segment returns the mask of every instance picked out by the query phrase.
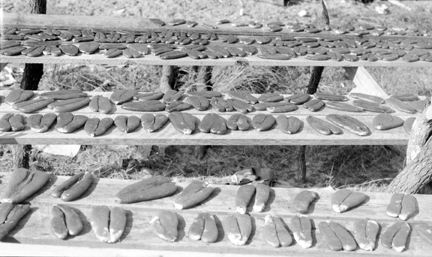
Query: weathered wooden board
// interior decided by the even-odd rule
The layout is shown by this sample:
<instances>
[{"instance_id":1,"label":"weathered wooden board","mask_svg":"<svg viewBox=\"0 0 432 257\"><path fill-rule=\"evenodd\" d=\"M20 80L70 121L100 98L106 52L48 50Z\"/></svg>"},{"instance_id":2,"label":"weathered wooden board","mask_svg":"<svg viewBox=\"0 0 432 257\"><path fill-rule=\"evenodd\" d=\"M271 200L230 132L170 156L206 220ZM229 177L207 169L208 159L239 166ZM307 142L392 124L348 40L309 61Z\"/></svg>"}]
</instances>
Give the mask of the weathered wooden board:
<instances>
[{"instance_id":1,"label":"weathered wooden board","mask_svg":"<svg viewBox=\"0 0 432 257\"><path fill-rule=\"evenodd\" d=\"M2 23L1 24L5 27L30 28L44 28L67 29L96 29L108 31L128 31L141 32L151 30L158 32L164 29L169 29L181 31L196 31L202 33L210 31L220 34L263 36L275 36L288 34L293 37L298 36L307 36L329 38L338 38L342 37L353 38L358 37L351 32L343 35L336 35L331 31L322 31L318 33L294 32L288 32L288 28L283 28L282 32L271 32L265 26L267 22L272 22L273 20L263 21L263 27L258 29L247 26L235 27L230 23L216 25L217 19L201 21L195 21L199 24L195 27L189 28L186 24L175 26L158 26L151 22L149 18L156 18L158 17L140 18L112 17L113 16L86 16L64 15L47 15L19 13L4 13ZM421 39L430 40L432 37L418 36L383 35L379 38L404 39ZM218 28L212 29L202 24L207 24ZM168 23L170 19L165 19L164 22ZM364 35L365 39L370 35Z\"/></svg>"},{"instance_id":2,"label":"weathered wooden board","mask_svg":"<svg viewBox=\"0 0 432 257\"><path fill-rule=\"evenodd\" d=\"M287 60L276 60L262 59L256 56L240 57L235 57L219 59L200 59L198 60L188 57L177 59L165 60L153 55L146 55L140 58L134 58L132 59L121 56L114 58L108 58L101 54L70 56L65 55L57 57L51 56L30 57L26 56L1 56L1 62L16 63L33 63L56 64L65 64L86 65L90 64L125 65L164 65L187 66L231 66L235 65L264 66L321 66L344 67L359 67L363 66L378 67L432 67L432 63L423 61L413 62L409 63L401 60L391 61L381 61L373 62L358 60L360 61L352 62L347 61L339 62L331 60L323 61L319 61L309 60L302 56Z\"/></svg>"},{"instance_id":3,"label":"weathered wooden board","mask_svg":"<svg viewBox=\"0 0 432 257\"><path fill-rule=\"evenodd\" d=\"M51 129L45 133L37 133L28 129L23 131L15 132L4 132L0 133L0 144L40 144L63 145L71 144L90 145L202 145L407 145L409 136L402 127L386 131L378 131L372 128L372 117L357 118L371 128L372 134L368 136L363 137L352 134L346 131L341 135L336 135L324 136L315 131L307 124L305 124L303 130L299 133L292 135L286 134L275 128L269 131L261 132L255 130L243 131L230 131L225 135L218 135L202 133L197 131L191 135L185 135L175 130L172 124L169 124L159 132L149 133L140 128L132 133L124 134L114 127L110 129L104 135L97 137L90 137L82 130L68 134L62 134ZM305 117L300 117L301 121L305 122ZM196 116L201 119L203 116ZM93 115L90 117L95 117L98 115Z\"/></svg>"},{"instance_id":4,"label":"weathered wooden board","mask_svg":"<svg viewBox=\"0 0 432 257\"><path fill-rule=\"evenodd\" d=\"M380 131L373 128L372 124L373 118L378 114L369 112L351 113L326 108L318 112L311 112L300 106L297 111L282 114L288 116L295 116L304 122L303 130L299 133L292 135L286 134L275 128L269 131L261 132L252 129L248 131L230 131L225 135L218 135L201 133L197 131L191 135L184 135L177 131L171 123L158 132L150 133L144 131L141 127L134 132L125 134L113 127L105 134L99 137L90 137L82 130L69 134L62 134L52 129L45 133L38 133L28 129L17 132L0 132L0 143L7 144L44 144L48 143L53 144L86 144L143 145L151 144L166 145L306 145L344 145L348 144L357 145L398 145L403 145L407 144L409 136L402 127L386 131ZM326 115L331 114L347 114L356 118L365 123L370 129L373 134L363 137L357 136L346 131L341 135L324 136L312 129L306 122L306 116L311 115L324 119ZM144 113L124 110L117 106L114 114L101 114L93 112L87 107L73 113L80 114L90 117L97 117L101 118L108 117L114 118L118 115L135 115L139 117ZM196 116L200 121L207 113L216 112L213 108L203 112L193 109L185 111ZM3 102L0 106L0 114L11 112L17 113L19 112ZM397 111L395 114L403 119L415 116ZM267 111L256 111L246 115L251 118L258 113L271 114ZM218 113L226 119L236 112ZM89 92L89 95L99 94L109 96L112 92L96 93ZM53 112L49 109L42 109L40 113ZM0 94L7 95L9 91L0 91ZM274 113L272 116L276 117L281 114ZM167 114L167 112L157 112Z\"/></svg>"},{"instance_id":5,"label":"weathered wooden board","mask_svg":"<svg viewBox=\"0 0 432 257\"><path fill-rule=\"evenodd\" d=\"M186 210L176 210L173 206L173 197L121 206L128 211L128 222L126 231L120 242L110 245L99 242L94 235L89 224L89 214L92 206L98 205L119 206L113 199L113 195L120 189L135 181L129 181L109 179L99 179L82 198L68 204L80 211L81 216L86 225L83 232L78 236L62 241L54 237L50 232L49 222L51 217L50 210L53 204L64 203L60 200L49 196L53 186L58 185L68 177L58 177L51 187L42 189L38 196L31 200L32 212L23 219L19 224L1 244L3 254L13 253L17 255L24 253L30 249L40 249L41 245L45 246L39 254L54 248L56 252L74 249L69 252L65 252L60 255L89 255L103 248L100 253L107 253L107 249L113 251L108 254L118 253L125 255L139 254L149 256L159 253L163 256L183 255L194 256L202 255L219 256L255 255L260 256L290 255L295 256L345 256L347 252L333 252L328 249L319 231L314 229L314 247L304 250L297 244L283 248L273 248L265 243L262 236L262 230L265 215L270 214L281 216L289 227L292 216L296 215L291 205L293 198L302 189L288 188L274 188L267 206L263 213L251 212L254 228L251 238L245 246L235 246L229 241L224 233L220 221L234 212L234 198L237 188L233 186L210 184L218 189L206 202L194 208ZM384 193L367 193L370 198L364 205L342 214L336 213L330 207L330 197L334 190L327 188L311 189L319 193L320 198L306 215L314 221L315 226L321 221L337 221L353 231L353 222L359 218L369 218L378 221L384 229L397 220L386 215L385 211L391 195ZM180 233L178 241L174 243L168 243L158 238L153 234L149 225L150 219L161 209L168 209L177 213L180 221ZM207 212L216 215L220 236L216 243L210 244L190 240L187 235L188 228L199 212ZM349 253L354 256L362 256L366 255L377 256L429 256L432 246L422 241L414 228L407 250L401 254L380 245L372 253L361 250ZM431 224L432 220L431 213L432 207L429 203L432 199L432 195L416 195L419 205L420 212L409 222L413 227L426 223ZM0 189L4 189L9 177L9 173L2 173ZM184 187L188 184L184 182L178 183L179 187ZM16 247L18 241L22 247Z\"/></svg>"},{"instance_id":6,"label":"weathered wooden board","mask_svg":"<svg viewBox=\"0 0 432 257\"><path fill-rule=\"evenodd\" d=\"M362 112L346 112L333 109L326 107L317 112L312 112L299 105L296 111L285 113L287 115L301 116L314 115L319 115L323 116L334 113L335 114L346 114L357 117L358 116L374 116L376 113L366 111ZM121 105L115 105L111 114L99 114L91 110L88 106L73 112L75 114L90 115L94 115L96 114L109 117L115 114L118 115L136 115L140 116L144 112L137 112L125 110L121 108ZM18 111L8 104L4 102L4 98L10 93L10 90L0 90L0 114L11 112L17 113ZM199 111L193 108L188 110L182 111L194 115L204 115L208 113L217 113L221 115L227 115L229 116L238 112L229 112L223 113L216 111L213 107L205 111ZM113 92L101 92L85 91L88 95L89 98L99 95L109 98ZM393 115L404 117L411 117L416 115L414 114L410 114L396 110ZM50 108L45 108L35 113L48 113L53 112ZM246 115L258 114L258 113L273 114L267 111L255 111ZM39 94L41 94L48 91L34 91L35 95L34 98L37 98ZM224 99L229 99L230 97L226 93L222 93ZM344 103L352 104L353 99L347 95L350 100ZM284 97L292 96L289 94L280 94ZM166 112L153 112L154 114L159 113L169 114ZM182 101L187 97L187 93L183 96ZM252 94L253 96L257 97L261 96L258 94ZM419 96L420 99L425 99L425 96ZM384 99L389 98L388 94L387 97L381 96ZM272 115L278 115L276 112ZM143 94L147 92L139 92ZM310 97L314 99L314 96Z\"/></svg>"},{"instance_id":7,"label":"weathered wooden board","mask_svg":"<svg viewBox=\"0 0 432 257\"><path fill-rule=\"evenodd\" d=\"M130 65L136 64L149 65L203 66L224 66L239 65L262 66L335 66L340 67L345 66L349 67L372 66L419 67L431 67L432 63L423 61L413 62L409 63L401 60L391 61L379 61L375 62L361 61L353 62L345 61L339 62L331 60L325 61L317 61L309 60L304 57L300 57L289 60L275 60L261 59L256 56L252 56L243 58L211 59L205 59L195 60L191 58L184 58L172 60L163 60L158 57L152 56L146 56L143 58L129 59L125 57L108 58L99 54L92 55L82 55L73 57L65 56L56 57L48 56L35 57L17 56L2 56L2 62L27 63L66 64L89 64ZM152 23L146 18L139 19L133 18L100 17L78 16L48 15L5 13L3 23L4 27L28 27L66 29L74 28L81 29L96 29L110 31L142 31L149 30L160 31L163 29L167 29L205 33L210 30L202 26L202 22L197 26L193 28L189 28L185 25L175 26L166 26L160 27ZM301 33L287 33L286 29L282 32L269 32L266 28L256 29L248 27L234 27L229 24L218 25L218 29L209 29L217 34L223 34L255 36L269 36L273 37L277 36L304 37L313 37L337 39L344 38L355 38L355 35L335 35L331 32L325 31L316 34L300 32ZM395 36L381 36L382 39L409 39L430 41L431 37ZM215 21L204 21L208 24L215 24ZM364 38L370 37L365 34Z\"/></svg>"}]
</instances>

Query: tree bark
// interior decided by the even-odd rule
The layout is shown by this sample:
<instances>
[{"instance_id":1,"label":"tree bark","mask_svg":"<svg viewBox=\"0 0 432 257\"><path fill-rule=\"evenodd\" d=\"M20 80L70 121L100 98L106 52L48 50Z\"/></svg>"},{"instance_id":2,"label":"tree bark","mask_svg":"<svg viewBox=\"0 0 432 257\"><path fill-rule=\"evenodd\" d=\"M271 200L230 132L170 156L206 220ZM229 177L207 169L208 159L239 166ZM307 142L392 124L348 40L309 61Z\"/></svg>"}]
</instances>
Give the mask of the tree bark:
<instances>
[{"instance_id":1,"label":"tree bark","mask_svg":"<svg viewBox=\"0 0 432 257\"><path fill-rule=\"evenodd\" d=\"M168 91L173 89L175 82L176 77L175 66L165 65L163 65L162 68L162 72L160 80L160 90L162 93L166 93Z\"/></svg>"},{"instance_id":2,"label":"tree bark","mask_svg":"<svg viewBox=\"0 0 432 257\"><path fill-rule=\"evenodd\" d=\"M321 79L324 68L324 67L319 66L317 67L313 67L312 75L311 75L308 86L306 87L308 88L307 91L308 94L313 94L317 91L319 83Z\"/></svg>"},{"instance_id":3,"label":"tree bark","mask_svg":"<svg viewBox=\"0 0 432 257\"><path fill-rule=\"evenodd\" d=\"M392 180L387 190L388 192L393 193L400 192L413 194L421 192L422 189L429 187L432 182L432 117L427 116L428 111L432 113L432 105L430 105L427 111L419 115L414 123L407 149L407 159L405 168Z\"/></svg>"},{"instance_id":4,"label":"tree bark","mask_svg":"<svg viewBox=\"0 0 432 257\"><path fill-rule=\"evenodd\" d=\"M43 75L43 64L26 64L25 67L22 80L21 83L20 88L26 90L36 90L38 89L38 85Z\"/></svg>"},{"instance_id":5,"label":"tree bark","mask_svg":"<svg viewBox=\"0 0 432 257\"><path fill-rule=\"evenodd\" d=\"M30 158L32 147L31 145L14 145L12 148L13 161L14 165L14 171L18 168L24 168L28 169L30 166Z\"/></svg>"},{"instance_id":6,"label":"tree bark","mask_svg":"<svg viewBox=\"0 0 432 257\"><path fill-rule=\"evenodd\" d=\"M43 64L26 64L25 67L22 80L21 83L21 89L30 90L37 90L39 82L43 74ZM47 1L45 0L30 0L31 13L34 14L46 14L46 5Z\"/></svg>"},{"instance_id":7,"label":"tree bark","mask_svg":"<svg viewBox=\"0 0 432 257\"><path fill-rule=\"evenodd\" d=\"M428 123L428 119L425 115L421 114L416 119L413 125L410 138L408 144L407 149L406 162L405 166L409 166L415 159L420 152L430 136L431 128Z\"/></svg>"},{"instance_id":8,"label":"tree bark","mask_svg":"<svg viewBox=\"0 0 432 257\"><path fill-rule=\"evenodd\" d=\"M330 29L330 22L326 4L326 0L321 0L321 4L320 7L317 12L317 16L315 20L315 25L320 26L324 26L325 30ZM319 66L313 68L312 74L308 85L308 89L307 93L310 94L314 94L317 90L320 81L324 68L325 67Z\"/></svg>"},{"instance_id":9,"label":"tree bark","mask_svg":"<svg viewBox=\"0 0 432 257\"><path fill-rule=\"evenodd\" d=\"M304 145L300 145L302 146L298 146L296 157L298 165L297 181L300 181L304 183L306 182L306 160L305 156L306 152L306 146Z\"/></svg>"},{"instance_id":10,"label":"tree bark","mask_svg":"<svg viewBox=\"0 0 432 257\"><path fill-rule=\"evenodd\" d=\"M40 80L43 75L43 64L25 64L23 76L20 86L21 89L28 90L37 90ZM14 158L14 164L15 168L29 168L29 164L30 154L32 147L31 145L15 145L12 150ZM30 0L31 14L46 14L47 2L46 0Z\"/></svg>"},{"instance_id":11,"label":"tree bark","mask_svg":"<svg viewBox=\"0 0 432 257\"><path fill-rule=\"evenodd\" d=\"M427 185L432 182L432 141L430 138L419 154L410 165L406 166L392 181L387 190L387 192L392 193L407 193L412 194L419 193L421 189Z\"/></svg>"},{"instance_id":12,"label":"tree bark","mask_svg":"<svg viewBox=\"0 0 432 257\"><path fill-rule=\"evenodd\" d=\"M47 4L47 0L30 0L31 13L38 14L46 14Z\"/></svg>"}]
</instances>

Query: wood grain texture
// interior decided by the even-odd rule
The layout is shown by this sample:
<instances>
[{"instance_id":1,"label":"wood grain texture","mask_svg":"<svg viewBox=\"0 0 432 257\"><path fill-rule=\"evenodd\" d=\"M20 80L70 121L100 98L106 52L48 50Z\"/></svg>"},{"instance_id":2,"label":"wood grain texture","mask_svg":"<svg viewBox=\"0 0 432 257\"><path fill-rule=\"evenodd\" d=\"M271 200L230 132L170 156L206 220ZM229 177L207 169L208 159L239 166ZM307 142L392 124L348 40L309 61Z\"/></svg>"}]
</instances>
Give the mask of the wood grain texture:
<instances>
[{"instance_id":1,"label":"wood grain texture","mask_svg":"<svg viewBox=\"0 0 432 257\"><path fill-rule=\"evenodd\" d=\"M312 112L306 109L299 105L298 110L292 112L284 113L288 116L292 115L296 116L315 115L319 115L324 116L328 114L348 114L356 117L359 116L374 116L376 113L366 111L364 112L352 113L354 112L346 112L328 108L324 108L317 112ZM133 115L140 115L144 112L135 112L122 109L120 105L119 106L115 106L114 110L109 114L98 114L104 116L110 116L114 114ZM212 108L211 108L206 111L199 111L195 109L191 109L183 111L189 113L193 115L204 115L208 113L215 113L229 115L236 113L237 112L233 112L221 113ZM15 112L19 112L13 108L2 100L0 100L0 113ZM92 111L89 107L86 107L73 112L75 114L89 115L98 113ZM85 91L90 98L96 95L100 95L109 98L112 92L99 92ZM406 116L411 117L416 115L414 114L409 114L396 110L392 115L404 117ZM10 90L0 90L0 99L5 97L9 94ZM270 112L266 111L255 111L246 115L251 115L260 113L271 114ZM34 91L34 98L37 98L39 95L49 91ZM46 108L35 113L46 113L53 112L51 109ZM221 92L225 100L230 98L226 92ZM345 103L352 104L352 99L351 99L348 94L349 101ZM257 97L261 96L258 94L252 94L253 96ZM289 97L289 94L281 94L285 97ZM418 96L422 99L426 99L426 96ZM156 112L159 113L167 113L165 112ZM278 114L273 113L274 116ZM383 104L385 106L389 105Z\"/></svg>"},{"instance_id":2,"label":"wood grain texture","mask_svg":"<svg viewBox=\"0 0 432 257\"><path fill-rule=\"evenodd\" d=\"M99 145L103 144L126 145L145 145L149 144L164 145L348 145L387 145L403 145L407 144L409 136L402 127L386 131L375 130L372 125L373 118L378 114L369 112L349 113L328 108L314 113L300 107L297 111L286 113L284 115L297 117L305 123L304 128L300 133L292 135L286 134L275 128L269 131L261 132L255 130L243 131L230 131L225 135L218 135L196 132L191 135L184 135L176 131L171 123L158 132L148 133L140 127L135 132L124 134L113 126L105 135L98 137L90 137L82 130L69 134L63 134L51 129L45 133L38 133L28 129L16 132L0 132L0 143L7 144L47 144L81 144L85 145L92 144ZM311 115L324 119L327 114L347 114L358 119L367 125L372 130L372 135L364 137L357 136L346 131L341 135L324 136L312 129L306 122L306 116ZM87 107L74 112L74 114L82 114L90 118L95 117L101 118L108 117L114 118L118 115L135 115L139 117L144 113L123 110L117 105L114 114L101 114L93 112ZM217 113L226 119L236 112L218 113L214 108L203 112L191 109L186 111L201 120L208 113ZM17 113L17 111L7 104L3 103L0 106L0 115L10 112ZM405 119L415 116L397 111L393 114ZM272 114L267 111L257 111L247 114L251 119L255 115L260 113ZM108 97L112 92L96 93L87 92L91 95L100 94ZM51 113L51 109L43 109L38 113ZM0 96L6 96L9 91L0 91ZM273 114L276 118L279 114ZM167 114L168 112L157 112Z\"/></svg>"},{"instance_id":3,"label":"wood grain texture","mask_svg":"<svg viewBox=\"0 0 432 257\"><path fill-rule=\"evenodd\" d=\"M148 30L153 30L158 32L164 29L169 29L181 31L194 31L204 33L210 30L215 33L222 34L257 36L268 36L289 35L295 37L301 37L306 36L328 38L357 38L352 32L344 35L336 35L331 32L323 31L318 33L290 32L285 28L280 32L270 32L264 25L261 29L256 29L248 27L233 27L230 23L217 25L217 29L210 29L202 25L205 24L214 25L219 19L200 21L195 21L199 24L191 29L187 25L171 26L168 25L160 27L150 22L149 18L123 18L108 16L89 16L55 15L44 15L16 13L3 13L3 27L33 28L78 29L98 29L110 31L129 31L142 32ZM379 38L388 39L423 39L430 40L432 37L416 36L405 36L383 35ZM369 38L369 34L362 37ZM170 20L165 20L166 24Z\"/></svg>"},{"instance_id":4,"label":"wood grain texture","mask_svg":"<svg viewBox=\"0 0 432 257\"><path fill-rule=\"evenodd\" d=\"M351 67L371 66L376 67L388 66L397 67L431 67L432 63L421 61L408 63L401 60L391 61L384 61L370 62L361 60L356 62L343 61L339 62L331 60L323 61L308 60L303 56L287 60L277 60L261 59L255 56L251 56L243 58L209 59L204 59L196 60L189 57L179 59L167 60L160 59L159 57L149 55L139 58L130 59L122 56L114 58L107 58L101 54L93 54L95 55L63 56L58 57L48 56L41 56L36 58L24 56L2 56L2 62L27 63L66 64L98 64L121 65L132 65L136 64L147 65L201 66L226 66L239 65L262 66L320 66ZM152 23L147 19L81 16L48 15L5 13L3 23L4 27L22 27L29 28L33 27L42 28L68 29L72 28L81 29L96 29L110 31L137 31L135 32L150 30L159 31L166 29L206 33L210 30L199 25L193 28L189 28L185 25L177 26L168 26L160 27ZM338 39L341 38L357 38L353 35L335 35L330 32L325 31L316 34L304 33L291 33L283 32L279 33L269 32L264 27L261 29L255 29L247 27L233 27L229 24L219 25L220 29L211 30L220 34L228 34L242 36L267 36L314 37ZM430 37L417 37L381 36L382 39L410 39L419 38L430 41ZM209 24L214 24L216 21L204 21ZM70 44L70 42L64 42L61 44ZM213 42L211 43L216 45L220 42ZM367 34L364 38L368 38Z\"/></svg>"},{"instance_id":5,"label":"wood grain texture","mask_svg":"<svg viewBox=\"0 0 432 257\"><path fill-rule=\"evenodd\" d=\"M220 59L201 59L197 60L187 57L179 59L163 60L157 56L149 55L139 58L132 59L121 56L114 58L108 58L101 54L70 56L65 55L57 57L51 56L30 57L26 56L1 56L2 62L17 63L33 63L56 64L77 64L84 65L93 64L124 65L164 65L187 66L233 66L238 65L261 66L320 66L343 67L360 67L364 66L373 67L432 67L432 62L421 61L409 63L401 60L391 61L383 61L371 62L360 60L356 62L349 62L347 61L339 62L331 60L323 61L319 61L309 60L302 56L287 60L276 60L262 59L256 56L240 57L235 57Z\"/></svg>"},{"instance_id":6,"label":"wood grain texture","mask_svg":"<svg viewBox=\"0 0 432 257\"><path fill-rule=\"evenodd\" d=\"M53 204L62 203L60 199L49 197L50 192L53 188L64 181L68 177L58 177L51 187L42 194L32 200L32 209L31 214L27 215L2 243L2 254L11 253L15 250L14 255L25 252L32 248L36 249L42 245L47 246L38 253L50 254L48 249L73 249L70 253L64 252L66 254L75 255L92 253L96 249L103 249L101 253L111 250L110 254L120 252L127 254L146 253L150 256L162 252L169 256L181 254L192 256L207 254L211 256L244 256L248 255L275 256L283 255L304 256L344 256L344 252L336 253L328 250L319 231L314 230L315 242L312 248L304 250L298 245L282 248L274 248L263 241L262 230L265 215L271 213L279 216L289 225L291 219L296 213L292 205L293 198L302 189L288 188L275 188L263 213L252 212L253 222L253 227L252 239L244 246L234 246L228 239L223 232L220 221L235 211L234 202L234 197L237 187L224 185L211 184L210 186L217 187L216 193L212 195L211 199L194 208L180 211L175 209L173 205L174 196L153 201L120 206L128 211L128 221L125 234L119 243L110 245L99 242L91 230L88 218L92 206L98 205L119 206L114 200L113 195L120 189L135 181L129 181L110 179L100 179L94 182L90 194L68 204L78 210L84 221L85 227L82 233L65 241L59 240L50 233L49 221L51 217L50 210ZM319 193L320 197L307 216L313 220L315 225L322 221L335 221L345 226L352 231L354 227L354 221L359 218L368 218L373 219L380 223L383 229L397 220L386 215L386 208L392 194L382 193L367 193L370 199L367 203L353 210L343 213L335 213L330 206L330 196L334 191L328 187L321 189L310 189ZM217 223L221 236L215 244L207 244L190 240L185 233L198 213L205 211L217 216ZM174 243L168 243L158 238L152 233L149 223L151 219L160 209L170 210L176 212L180 221L180 229L179 240ZM432 210L430 203L432 196L428 195L415 195L418 201L420 212L410 221L411 226L426 222L430 224L432 220L430 214ZM415 230L411 233L411 239L405 254L413 256L429 256L432 246L424 243ZM359 250L349 255L360 256L398 256L399 254L378 244L377 250L370 252ZM10 173L2 173L0 189L3 190L9 177ZM176 184L183 188L188 184L183 180ZM16 247L18 241L21 248ZM250 212L253 206L249 206Z\"/></svg>"}]
</instances>

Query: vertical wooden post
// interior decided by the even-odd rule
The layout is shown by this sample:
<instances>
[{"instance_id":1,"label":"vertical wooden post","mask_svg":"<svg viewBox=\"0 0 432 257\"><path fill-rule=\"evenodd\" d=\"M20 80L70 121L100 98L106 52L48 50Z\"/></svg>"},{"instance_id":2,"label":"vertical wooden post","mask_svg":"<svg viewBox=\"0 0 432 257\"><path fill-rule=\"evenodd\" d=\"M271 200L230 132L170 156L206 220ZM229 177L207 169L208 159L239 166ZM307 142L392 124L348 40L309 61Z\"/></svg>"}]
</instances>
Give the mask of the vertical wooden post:
<instances>
[{"instance_id":1,"label":"vertical wooden post","mask_svg":"<svg viewBox=\"0 0 432 257\"><path fill-rule=\"evenodd\" d=\"M40 80L43 75L43 64L26 64L25 67L21 83L20 88L26 90L37 90ZM30 154L32 147L31 145L15 145L12 149L14 161L14 168L29 168ZM46 0L30 0L31 13L38 14L46 14L47 2Z\"/></svg>"},{"instance_id":2,"label":"vertical wooden post","mask_svg":"<svg viewBox=\"0 0 432 257\"><path fill-rule=\"evenodd\" d=\"M20 88L26 90L36 90L38 89L38 85L43 74L43 64L26 64L25 67L22 80L21 83Z\"/></svg>"},{"instance_id":3,"label":"vertical wooden post","mask_svg":"<svg viewBox=\"0 0 432 257\"><path fill-rule=\"evenodd\" d=\"M316 93L324 68L324 67L319 66L317 67L313 67L312 75L311 75L308 86L307 87L307 92L308 94L312 94Z\"/></svg>"},{"instance_id":4,"label":"vertical wooden post","mask_svg":"<svg viewBox=\"0 0 432 257\"><path fill-rule=\"evenodd\" d=\"M304 183L306 180L306 165L305 154L306 146L304 145L298 147L297 153L298 169L297 179ZM313 68L309 83L307 86L307 93L312 94L316 93L320 81L325 67L319 66ZM321 0L321 6L317 13L317 16L315 21L315 25L320 26L324 26L324 29L329 30L330 22L325 0Z\"/></svg>"},{"instance_id":5,"label":"vertical wooden post","mask_svg":"<svg viewBox=\"0 0 432 257\"><path fill-rule=\"evenodd\" d=\"M319 9L317 13L317 16L315 20L315 25L317 26L324 27L325 31L330 29L330 22L325 0L321 0L321 4ZM313 94L317 91L318 85L320 81L324 67L318 66L319 67L314 67L312 73L308 86L308 94Z\"/></svg>"},{"instance_id":6,"label":"vertical wooden post","mask_svg":"<svg viewBox=\"0 0 432 257\"><path fill-rule=\"evenodd\" d=\"M168 91L173 89L177 75L178 69L176 66L164 65L162 67L162 71L160 81L160 90L162 93L166 93ZM165 154L165 150L167 146L163 145L159 145L158 148L158 152L161 157ZM147 147L152 147L151 145Z\"/></svg>"},{"instance_id":7,"label":"vertical wooden post","mask_svg":"<svg viewBox=\"0 0 432 257\"><path fill-rule=\"evenodd\" d=\"M298 149L296 155L297 155L296 157L298 164L298 170L297 177L297 181L302 181L300 182L305 183L306 181L306 160L305 156L306 152L306 146L304 145L300 145L302 146L298 146Z\"/></svg>"},{"instance_id":8,"label":"vertical wooden post","mask_svg":"<svg viewBox=\"0 0 432 257\"><path fill-rule=\"evenodd\" d=\"M198 75L197 82L201 85L197 87L198 92L199 91L205 91L209 90L209 87L212 75L211 73L213 67L211 66L194 66L194 68L198 73ZM202 159L206 154L206 152L209 146L207 145L196 145L194 151L194 156L199 159Z\"/></svg>"},{"instance_id":9,"label":"vertical wooden post","mask_svg":"<svg viewBox=\"0 0 432 257\"><path fill-rule=\"evenodd\" d=\"M26 64L25 67L23 77L21 83L21 89L28 90L37 90L39 82L43 74L43 64ZM31 13L34 14L46 14L46 5L47 1L45 0L30 0Z\"/></svg>"}]
</instances>

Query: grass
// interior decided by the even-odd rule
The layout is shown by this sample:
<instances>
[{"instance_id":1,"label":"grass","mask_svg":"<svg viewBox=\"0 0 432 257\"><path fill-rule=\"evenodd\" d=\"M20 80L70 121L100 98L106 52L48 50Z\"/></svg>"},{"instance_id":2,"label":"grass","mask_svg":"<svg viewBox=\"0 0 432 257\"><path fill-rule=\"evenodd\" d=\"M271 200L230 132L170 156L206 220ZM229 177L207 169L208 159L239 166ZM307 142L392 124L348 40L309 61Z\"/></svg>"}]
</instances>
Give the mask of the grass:
<instances>
[{"instance_id":1,"label":"grass","mask_svg":"<svg viewBox=\"0 0 432 257\"><path fill-rule=\"evenodd\" d=\"M305 184L296 180L297 166L296 160L297 146L210 146L203 159L195 158L193 146L170 146L163 151L159 151L157 146L152 147L148 157L141 146L90 146L84 145L74 158L46 155L36 150L32 151L31 162L37 168L53 172L58 175L69 175L81 171L95 171L100 177L126 179L138 179L151 174L158 174L166 176L203 178L223 182L236 171L251 167L267 168L274 171L276 179L294 187L348 187L366 191L383 191L391 180L403 167L405 147L399 146L308 146L306 151L307 169L307 180ZM221 18L228 18L232 20L250 20L269 21L268 16L273 20L296 20L300 22L312 22L315 16L316 1L299 1L290 7L280 7L253 0L237 1L214 0L210 1L184 0L179 1L169 0L160 3L146 1L139 3L127 0L111 1L87 1L55 0L48 3L49 14L86 15L113 15L113 11L125 9L119 16L175 18L188 17L198 20ZM45 73L39 88L45 90L80 88L87 91L97 90L106 91L122 88L150 91L158 90L161 68L156 66L116 66L90 65L84 66L62 65L45 65ZM309 67L253 67L233 66L233 67L213 67L211 82L214 90L224 92L233 89L243 89L255 93L271 92L286 93L304 92L310 76L311 71ZM338 1L326 1L331 4L329 11L332 24L337 24L349 22L354 25L368 23L389 26L422 27L432 28L432 5L416 5L411 13L390 5L391 14L386 16L377 15L373 8L377 4L342 4ZM393 68L381 67L367 69L388 94L405 93L416 93L422 95L432 95L432 70L424 68ZM346 79L342 68L325 68L319 91L346 95L354 85ZM188 67L179 67L179 75L176 86L180 90L187 90L195 86L200 72ZM13 166L12 146L1 145L0 150L0 168L4 171L11 171ZM6 12L29 12L28 6L11 0L4 0L3 5ZM296 14L303 9L310 11L312 17L299 18ZM238 16L239 2L243 2L245 16ZM15 77L19 80L21 74L17 72Z\"/></svg>"}]
</instances>

